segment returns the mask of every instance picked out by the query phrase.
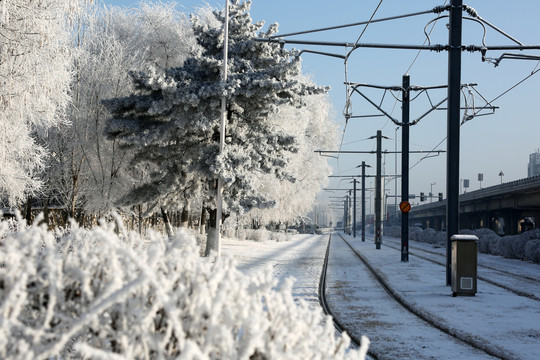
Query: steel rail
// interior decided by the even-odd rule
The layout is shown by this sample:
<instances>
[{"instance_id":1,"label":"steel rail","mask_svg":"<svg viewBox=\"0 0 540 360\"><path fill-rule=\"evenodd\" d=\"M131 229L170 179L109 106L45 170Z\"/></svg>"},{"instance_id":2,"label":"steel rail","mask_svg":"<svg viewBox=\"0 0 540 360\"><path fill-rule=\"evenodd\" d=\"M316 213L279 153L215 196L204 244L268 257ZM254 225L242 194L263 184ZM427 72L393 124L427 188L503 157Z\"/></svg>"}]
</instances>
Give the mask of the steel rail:
<instances>
[{"instance_id":1,"label":"steel rail","mask_svg":"<svg viewBox=\"0 0 540 360\"><path fill-rule=\"evenodd\" d=\"M320 304L325 314L331 316L335 327L337 331L341 333L346 332L349 337L351 341L357 348L361 348L361 341L348 332L346 329L333 314L327 301L325 292L326 288L326 281L329 255L330 251L331 239L332 235L330 233L324 260L323 265L319 282L318 295ZM368 350L368 355L372 358L376 360L377 356L373 353Z\"/></svg>"},{"instance_id":2,"label":"steel rail","mask_svg":"<svg viewBox=\"0 0 540 360\"><path fill-rule=\"evenodd\" d=\"M533 294L517 289L508 286L482 276L477 275L477 278L492 285L499 287L516 295L528 298L536 301L540 301L539 297ZM436 255L440 257L444 257L445 255L424 249L416 248L414 253L409 251L409 255L415 256L419 258L433 263L442 266L446 266L446 264L425 256L420 255L415 251L420 251ZM534 281L538 281L538 279L534 279L526 276L517 275L506 271L483 265L477 265L480 267L494 271L504 274L510 275L513 277L519 277L527 280ZM386 243L385 246L397 250L401 250L397 247L391 246Z\"/></svg>"},{"instance_id":3,"label":"steel rail","mask_svg":"<svg viewBox=\"0 0 540 360\"><path fill-rule=\"evenodd\" d=\"M480 340L476 340L475 337L469 334L461 332L451 328L431 317L427 314L416 308L404 299L404 297L391 287L387 281L377 271L369 262L366 258L351 246L350 244L341 234L337 233L357 257L369 271L372 276L376 279L384 290L398 303L405 309L428 324L446 334L466 344L477 350L482 351L489 355L505 360L510 360L515 358L509 354L502 354L488 347L485 343Z\"/></svg>"}]
</instances>

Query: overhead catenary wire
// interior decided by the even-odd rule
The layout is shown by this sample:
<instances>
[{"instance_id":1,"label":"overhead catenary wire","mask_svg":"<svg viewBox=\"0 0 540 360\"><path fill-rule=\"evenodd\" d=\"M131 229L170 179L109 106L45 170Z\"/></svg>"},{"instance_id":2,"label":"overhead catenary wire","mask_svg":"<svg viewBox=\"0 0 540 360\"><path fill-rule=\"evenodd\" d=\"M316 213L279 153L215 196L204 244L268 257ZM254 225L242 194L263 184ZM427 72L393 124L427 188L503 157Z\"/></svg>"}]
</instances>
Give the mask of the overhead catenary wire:
<instances>
[{"instance_id":1,"label":"overhead catenary wire","mask_svg":"<svg viewBox=\"0 0 540 360\"><path fill-rule=\"evenodd\" d=\"M345 82L348 83L348 75L347 68L348 60L353 51L355 50L356 46L361 39L367 28L372 21L383 1L384 0L380 0L380 1L376 8L373 12L369 20L365 23L365 27L357 39L352 49L348 52L344 59L345 75ZM346 103L344 111L345 119L345 124L339 149L341 151L345 135L345 131L347 127L347 124L352 112L350 100L351 93L350 92L350 88L347 84L346 89ZM339 165L339 154L338 156L338 167Z\"/></svg>"},{"instance_id":2,"label":"overhead catenary wire","mask_svg":"<svg viewBox=\"0 0 540 360\"><path fill-rule=\"evenodd\" d=\"M538 68L540 61L535 67L532 72L522 79L498 95L490 101L486 101L486 105L476 111L471 117L477 116L478 113L488 107L488 105L492 106L491 104L499 99L511 91L537 73L540 72L540 68ZM428 158L432 157L429 153L420 159L413 165L409 169L411 170L422 161ZM436 148L437 148L448 138L445 137L430 151L434 153ZM468 120L462 121L461 125L462 125L470 119L466 119Z\"/></svg>"},{"instance_id":3,"label":"overhead catenary wire","mask_svg":"<svg viewBox=\"0 0 540 360\"><path fill-rule=\"evenodd\" d=\"M479 16L474 9L464 5L464 9L473 18L464 18L481 24L484 30L482 41L482 46L463 46L461 50L470 52L479 51L484 55L487 50L506 50L517 49L521 50L530 49L538 49L538 45L526 46L514 38ZM423 46L395 45L383 44L358 44L366 28L363 30L361 35L354 44L348 43L310 42L312 44L326 46L344 46L348 52L345 62L346 82L348 76L346 64L348 56L356 49L360 47L375 48L406 49L417 49L418 52L407 70L407 74L414 65L423 50L438 51L447 50L447 46L439 45L425 46L426 41L430 42L429 36L436 25L436 21L443 17L439 17L431 21L426 25L425 29L432 23L432 27L426 35L426 40ZM285 34L272 37L276 39L288 36L296 35L360 25L368 25L375 22L393 20L410 16L426 14L433 11L426 11L417 13L398 16L382 19L374 19L373 14L370 20L359 23L343 25L335 27L323 28L308 31ZM485 42L486 34L486 28L484 24L495 30L520 46L486 46ZM487 108L493 108L491 103L507 93L529 78L537 72L540 65L539 61L532 73L516 84L496 97L491 102L487 101L485 105L473 113L472 117L479 116L479 113ZM351 116L351 110L350 95L352 92L346 89L347 102L345 111L347 121ZM447 10L449 7L444 5L439 7L437 13ZM340 147L342 147L347 126L345 126L342 136ZM308 43L306 42L290 40L282 43ZM476 93L485 101L486 99L475 90ZM475 108L474 99L470 98L474 101L471 102L473 109ZM395 101L394 108L396 106L399 101ZM419 93L415 98L421 95ZM439 144L445 140L444 138ZM395 97L393 93L390 94Z\"/></svg>"},{"instance_id":4,"label":"overhead catenary wire","mask_svg":"<svg viewBox=\"0 0 540 360\"><path fill-rule=\"evenodd\" d=\"M302 31L295 32L277 35L272 36L271 38L282 38L292 36L309 34L313 33L326 31L358 26L365 25L369 23L376 23L390 21L395 20L434 13L442 13L446 8L446 6L438 6L432 9L423 11L400 15L388 17L377 19L372 19L369 21L364 21L355 23L333 26Z\"/></svg>"},{"instance_id":5,"label":"overhead catenary wire","mask_svg":"<svg viewBox=\"0 0 540 360\"><path fill-rule=\"evenodd\" d=\"M365 26L355 43L353 47L354 48L350 50L346 57L345 61L347 61L347 60L355 49L368 27L372 22L374 17L379 9L381 5L384 0L380 0L379 4L377 6L373 12L370 18L365 25Z\"/></svg>"}]
</instances>

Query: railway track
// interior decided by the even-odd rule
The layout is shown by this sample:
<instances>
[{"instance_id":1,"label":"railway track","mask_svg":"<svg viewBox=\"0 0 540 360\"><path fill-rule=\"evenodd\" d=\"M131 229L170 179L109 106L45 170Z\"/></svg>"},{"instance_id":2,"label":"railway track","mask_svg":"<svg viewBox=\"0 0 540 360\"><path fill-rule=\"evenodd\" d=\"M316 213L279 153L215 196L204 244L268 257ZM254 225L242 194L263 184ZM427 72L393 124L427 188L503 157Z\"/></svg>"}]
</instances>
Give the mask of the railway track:
<instances>
[{"instance_id":1,"label":"railway track","mask_svg":"<svg viewBox=\"0 0 540 360\"><path fill-rule=\"evenodd\" d=\"M540 301L540 287L540 280L532 277L517 274L490 266L479 263L477 268L490 276L477 275L478 279L511 292L519 296L522 296L536 301ZM438 252L420 248L409 244L409 255L417 257L422 259L446 267L446 259L445 255ZM383 245L401 252L399 240L386 238ZM537 289L537 294L527 291L521 289L532 288ZM498 281L493 279L499 277L504 277L507 281Z\"/></svg>"},{"instance_id":2,"label":"railway track","mask_svg":"<svg viewBox=\"0 0 540 360\"><path fill-rule=\"evenodd\" d=\"M501 356L501 352L490 348L481 341L475 339L467 334L460 333L435 320L419 309L417 309L408 302L385 281L384 277L375 270L365 258L348 243L341 235L336 233L333 237L345 243L354 256L368 271L375 284L369 286L377 286L383 289L391 300L400 306L403 310L416 318L425 324L423 326L432 328L432 332L436 333L441 332L447 336L453 338L456 343L460 343L464 347L469 347L480 353L485 354L480 357L492 357L504 359L512 358ZM355 333L354 329L350 329L332 314L331 308L328 304L325 294L327 285L327 276L331 246L333 240L331 235L329 241L320 282L319 291L320 302L324 310L335 318L336 328L340 331L347 331L354 343L359 345L359 339L353 335ZM382 354L371 350L367 353L374 359L380 358Z\"/></svg>"}]
</instances>

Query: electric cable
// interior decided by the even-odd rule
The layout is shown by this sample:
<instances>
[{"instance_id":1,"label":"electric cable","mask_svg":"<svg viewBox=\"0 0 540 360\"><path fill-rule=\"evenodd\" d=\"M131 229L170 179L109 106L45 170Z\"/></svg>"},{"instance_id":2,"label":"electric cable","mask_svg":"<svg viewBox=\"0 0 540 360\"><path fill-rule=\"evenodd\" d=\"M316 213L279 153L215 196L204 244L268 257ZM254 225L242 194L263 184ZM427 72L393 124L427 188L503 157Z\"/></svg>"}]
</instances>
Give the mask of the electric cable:
<instances>
[{"instance_id":1,"label":"electric cable","mask_svg":"<svg viewBox=\"0 0 540 360\"><path fill-rule=\"evenodd\" d=\"M417 60L419 56L423 50L419 50L412 62L408 69L406 70L405 74L408 74L411 69ZM437 22L434 22L431 29L429 33L430 36L435 27ZM443 6L445 8L448 1L448 0L445 0ZM427 39L426 39L423 44L424 46L426 43Z\"/></svg>"},{"instance_id":2,"label":"electric cable","mask_svg":"<svg viewBox=\"0 0 540 360\"><path fill-rule=\"evenodd\" d=\"M537 73L540 72L540 68L538 68L540 61L535 67L531 73L494 98L490 101L487 101L485 106L476 111L472 116L472 117L476 116L482 110L486 109L488 106L488 104L491 104L524 82ZM429 155L434 152L436 148L440 146L448 137L444 137L430 152L419 160L413 165L408 169L410 170L420 163L422 161L428 158L433 157ZM467 121L464 121L460 124L462 125Z\"/></svg>"},{"instance_id":3,"label":"electric cable","mask_svg":"<svg viewBox=\"0 0 540 360\"><path fill-rule=\"evenodd\" d=\"M377 6L373 12L370 18L367 23L366 23L364 28L358 38L354 44L353 49L350 50L346 57L346 60L350 57L351 53L355 50L357 45L367 29L367 27L371 24L374 17L381 5L384 0L380 0L379 4Z\"/></svg>"},{"instance_id":4,"label":"electric cable","mask_svg":"<svg viewBox=\"0 0 540 360\"><path fill-rule=\"evenodd\" d=\"M280 38L297 35L301 35L319 32L339 29L349 27L364 25L368 23L375 23L396 20L404 18L418 16L433 13L437 13L439 14L446 10L446 6L438 6L434 8L429 10L412 13L394 16L378 19L373 19L370 21L364 21L356 23L334 26L302 31L272 36L269 38Z\"/></svg>"},{"instance_id":5,"label":"electric cable","mask_svg":"<svg viewBox=\"0 0 540 360\"><path fill-rule=\"evenodd\" d=\"M533 71L528 75L506 90L494 98L490 101L484 106L477 111L470 116L475 117L482 110L484 110L488 106L487 104L491 104L518 86L540 71L540 70L537 65Z\"/></svg>"}]
</instances>

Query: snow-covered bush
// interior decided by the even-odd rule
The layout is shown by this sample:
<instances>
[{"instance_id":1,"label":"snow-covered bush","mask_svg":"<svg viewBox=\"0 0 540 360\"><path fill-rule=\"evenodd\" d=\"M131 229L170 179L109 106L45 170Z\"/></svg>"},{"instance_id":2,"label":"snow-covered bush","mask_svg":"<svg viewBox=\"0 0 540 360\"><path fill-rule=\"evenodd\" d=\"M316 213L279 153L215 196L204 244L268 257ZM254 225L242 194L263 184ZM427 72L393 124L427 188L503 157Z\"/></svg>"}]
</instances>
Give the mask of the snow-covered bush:
<instances>
[{"instance_id":1,"label":"snow-covered bush","mask_svg":"<svg viewBox=\"0 0 540 360\"><path fill-rule=\"evenodd\" d=\"M531 240L526 243L525 248L525 260L531 261L540 264L540 240L536 239L535 240Z\"/></svg>"},{"instance_id":2,"label":"snow-covered bush","mask_svg":"<svg viewBox=\"0 0 540 360\"><path fill-rule=\"evenodd\" d=\"M418 241L426 243L436 243L436 232L434 229L428 228L423 231L419 237Z\"/></svg>"},{"instance_id":3,"label":"snow-covered bush","mask_svg":"<svg viewBox=\"0 0 540 360\"><path fill-rule=\"evenodd\" d=\"M465 229L460 230L460 234L474 235L478 237L478 251L482 253L535 262L540 264L540 229L535 229L519 235L507 236L501 237L491 230L486 228L473 230ZM447 240L445 231L440 232L433 229L422 229L418 227L409 227L409 240L434 244L444 245ZM401 233L395 234L397 227L389 227L385 229L385 235L399 238Z\"/></svg>"},{"instance_id":4,"label":"snow-covered bush","mask_svg":"<svg viewBox=\"0 0 540 360\"><path fill-rule=\"evenodd\" d=\"M401 227L399 226L385 226L383 229L383 235L389 236L390 237L401 238Z\"/></svg>"},{"instance_id":5,"label":"snow-covered bush","mask_svg":"<svg viewBox=\"0 0 540 360\"><path fill-rule=\"evenodd\" d=\"M500 255L507 258L513 258L514 256L513 243L519 239L519 235L516 235L512 236L505 236L501 237L497 243L497 250L498 254L496 255Z\"/></svg>"},{"instance_id":6,"label":"snow-covered bush","mask_svg":"<svg viewBox=\"0 0 540 360\"><path fill-rule=\"evenodd\" d=\"M442 232L437 232L436 239L436 244L442 245L446 244L447 240L447 235L446 231L440 231Z\"/></svg>"},{"instance_id":7,"label":"snow-covered bush","mask_svg":"<svg viewBox=\"0 0 540 360\"><path fill-rule=\"evenodd\" d=\"M277 283L269 271L249 277L237 271L231 258L220 258L213 262L199 257L194 239L181 231L171 239L153 233L145 241L135 233L127 233L122 227L104 223L99 228L88 230L73 226L69 233L58 236L36 225L12 232L6 222L0 222L0 359L80 359L202 359L363 358L358 351L344 352L350 342L347 336L335 337L331 319L308 307L303 301L296 302L291 295L291 281L287 281L280 290L273 290Z\"/></svg>"},{"instance_id":8,"label":"snow-covered bush","mask_svg":"<svg viewBox=\"0 0 540 360\"><path fill-rule=\"evenodd\" d=\"M270 231L269 234L269 239L272 240L279 242L284 242L290 240L289 236L285 233L281 232Z\"/></svg>"},{"instance_id":9,"label":"snow-covered bush","mask_svg":"<svg viewBox=\"0 0 540 360\"><path fill-rule=\"evenodd\" d=\"M524 235L526 234L521 234L520 236L516 236L516 237L512 243L512 258L523 260L525 257L525 249L526 243L530 240L525 236Z\"/></svg>"},{"instance_id":10,"label":"snow-covered bush","mask_svg":"<svg viewBox=\"0 0 540 360\"><path fill-rule=\"evenodd\" d=\"M419 227L409 227L409 240L416 241L420 241L421 236L423 232L423 229Z\"/></svg>"},{"instance_id":11,"label":"snow-covered bush","mask_svg":"<svg viewBox=\"0 0 540 360\"><path fill-rule=\"evenodd\" d=\"M490 229L484 228L482 229L478 229L474 230L474 235L478 237L479 240L478 247L479 252L489 254L491 254L491 249L495 248L500 237L500 236Z\"/></svg>"}]
</instances>

